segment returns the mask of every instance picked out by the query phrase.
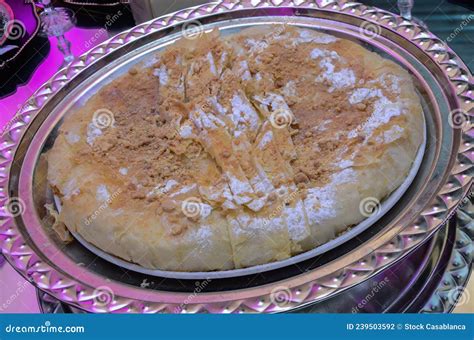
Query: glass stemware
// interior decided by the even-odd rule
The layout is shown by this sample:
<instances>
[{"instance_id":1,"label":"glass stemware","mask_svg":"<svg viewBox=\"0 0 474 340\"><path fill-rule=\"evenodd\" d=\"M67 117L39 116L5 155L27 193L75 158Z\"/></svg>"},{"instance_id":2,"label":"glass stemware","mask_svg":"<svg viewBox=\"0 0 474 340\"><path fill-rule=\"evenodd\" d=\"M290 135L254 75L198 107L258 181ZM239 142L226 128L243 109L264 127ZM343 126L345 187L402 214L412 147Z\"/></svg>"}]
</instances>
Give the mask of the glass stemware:
<instances>
[{"instance_id":1,"label":"glass stemware","mask_svg":"<svg viewBox=\"0 0 474 340\"><path fill-rule=\"evenodd\" d=\"M412 21L416 23L425 28L427 28L426 24L420 19L413 17L412 16L412 9L414 5L414 0L397 0L397 4L400 14L405 20Z\"/></svg>"},{"instance_id":2,"label":"glass stemware","mask_svg":"<svg viewBox=\"0 0 474 340\"><path fill-rule=\"evenodd\" d=\"M72 29L76 23L76 19L73 11L67 8L57 7L52 6L51 0L39 0L44 10L40 14L41 27L42 29L42 34L48 37L56 37L58 41L58 48L64 56L64 65L71 62L74 58L71 49L71 42L65 37L65 33Z\"/></svg>"}]
</instances>

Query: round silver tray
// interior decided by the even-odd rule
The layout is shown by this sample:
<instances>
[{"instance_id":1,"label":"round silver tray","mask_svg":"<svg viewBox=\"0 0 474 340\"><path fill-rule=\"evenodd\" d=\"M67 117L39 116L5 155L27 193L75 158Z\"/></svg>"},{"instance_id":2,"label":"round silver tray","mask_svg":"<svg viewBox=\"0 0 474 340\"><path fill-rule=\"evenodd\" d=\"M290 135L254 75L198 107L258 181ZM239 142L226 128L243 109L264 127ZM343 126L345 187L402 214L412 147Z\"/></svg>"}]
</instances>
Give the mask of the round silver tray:
<instances>
[{"instance_id":1,"label":"round silver tray","mask_svg":"<svg viewBox=\"0 0 474 340\"><path fill-rule=\"evenodd\" d=\"M3 205L0 215L0 244L8 262L40 289L69 304L90 312L164 312L179 313L212 312L217 313L240 312L275 312L299 308L331 297L370 278L407 255L439 229L454 212L469 190L472 179L472 142L474 131L471 121L474 106L472 76L463 63L440 39L416 24L391 13L357 3L344 1L219 1L180 11L148 22L118 35L88 52L59 72L36 92L18 114L1 144L0 195ZM354 40L399 62L412 73L423 101L427 128L427 146L420 169L411 186L396 205L369 229L334 249L302 262L272 271L229 279L216 279L199 281L162 278L129 271L98 258L76 242L65 246L50 231L43 205L48 201L43 154L54 141L56 129L66 111L76 102L74 98L115 68L124 71L142 56L174 41L192 24L206 30L217 27L224 33L255 25L281 22L325 31Z\"/></svg>"}]
</instances>

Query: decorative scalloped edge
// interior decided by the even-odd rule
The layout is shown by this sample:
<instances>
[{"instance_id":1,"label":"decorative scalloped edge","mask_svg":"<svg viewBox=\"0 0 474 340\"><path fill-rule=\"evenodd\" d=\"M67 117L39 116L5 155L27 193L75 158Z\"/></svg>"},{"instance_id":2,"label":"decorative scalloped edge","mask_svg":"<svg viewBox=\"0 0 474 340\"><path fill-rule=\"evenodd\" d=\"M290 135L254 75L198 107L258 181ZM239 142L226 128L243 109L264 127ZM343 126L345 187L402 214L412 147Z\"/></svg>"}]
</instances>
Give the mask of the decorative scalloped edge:
<instances>
[{"instance_id":1,"label":"decorative scalloped edge","mask_svg":"<svg viewBox=\"0 0 474 340\"><path fill-rule=\"evenodd\" d=\"M8 199L9 171L17 143L26 129L30 120L53 95L79 72L110 52L143 36L169 26L189 20L197 20L203 16L240 9L249 9L271 7L284 7L307 8L342 13L359 17L398 33L414 43L444 71L458 97L458 108L468 113L470 120L474 113L472 76L459 58L444 42L420 26L389 12L347 0L224 0L179 11L159 18L126 31L95 47L61 70L35 92L28 102L15 117L7 132L1 137L0 156L0 203L4 205L0 209L0 245L7 260L24 276L41 289L62 301L91 312L188 313L206 312L217 313L247 312L254 313L286 311L321 299L361 282L398 259L409 250L419 244L452 215L471 185L474 154L473 147L474 128L471 121L463 126L461 146L456 162L447 181L439 193L413 224L405 227L402 232L387 243L346 267L323 278L289 289L290 299L283 305L275 303L269 294L242 300L187 305L183 309L177 304L147 302L116 296L106 305L98 305L95 300L97 293L93 287L86 287L75 282L40 259L26 243L12 218L8 216L4 204Z\"/></svg>"},{"instance_id":2,"label":"decorative scalloped edge","mask_svg":"<svg viewBox=\"0 0 474 340\"><path fill-rule=\"evenodd\" d=\"M439 283L430 299L421 311L424 313L448 313L454 309L459 300L466 300L460 303L468 303L470 299L469 292L463 292L468 281L471 271L471 265L474 258L474 205L470 200L466 200L464 204L457 210L456 217L456 223L457 227L456 234L456 239L449 263Z\"/></svg>"}]
</instances>

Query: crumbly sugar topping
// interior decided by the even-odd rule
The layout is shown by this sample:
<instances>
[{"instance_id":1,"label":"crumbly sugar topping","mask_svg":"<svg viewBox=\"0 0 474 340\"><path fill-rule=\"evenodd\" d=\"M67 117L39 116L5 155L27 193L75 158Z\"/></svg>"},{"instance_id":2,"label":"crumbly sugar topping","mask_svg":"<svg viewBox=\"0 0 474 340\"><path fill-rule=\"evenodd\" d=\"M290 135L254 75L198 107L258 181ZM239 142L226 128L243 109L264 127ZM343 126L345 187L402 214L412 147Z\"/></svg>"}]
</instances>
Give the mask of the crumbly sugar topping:
<instances>
[{"instance_id":1,"label":"crumbly sugar topping","mask_svg":"<svg viewBox=\"0 0 474 340\"><path fill-rule=\"evenodd\" d=\"M230 38L220 38L218 31L207 34L194 43L188 41L171 46L158 57L153 65L143 68L138 67L98 92L99 102L114 114L114 127L99 128L92 121L86 125L85 138L69 134L67 140L81 146L77 162L86 157L115 170L133 200L145 201L166 217L170 225L182 224L182 218L197 224L211 217L214 212L237 215L239 224L245 232L268 225L263 217L272 213L281 203L285 206L270 217L276 226L281 218L288 225L291 239L302 240L308 236L307 220L318 221L332 215L336 186L356 179L352 166L360 145L372 137L378 143L390 143L402 136L403 129L396 124L382 134L376 133L380 127L390 123L393 118L404 114L403 103L392 101L393 95L400 92L400 79L389 74L375 80L353 61L347 43L335 37L308 30L285 27L270 34L237 35ZM179 207L188 198L195 200L200 216L186 216ZM97 187L96 199L105 202L110 196L106 185ZM211 231L203 224L194 237L207 237ZM181 235L187 228L170 228L171 235Z\"/></svg>"},{"instance_id":2,"label":"crumbly sugar topping","mask_svg":"<svg viewBox=\"0 0 474 340\"><path fill-rule=\"evenodd\" d=\"M88 124L87 131L87 142L91 147L96 139L100 136L102 135L102 130L93 122L92 122Z\"/></svg>"},{"instance_id":3,"label":"crumbly sugar topping","mask_svg":"<svg viewBox=\"0 0 474 340\"><path fill-rule=\"evenodd\" d=\"M102 184L98 186L96 195L96 199L101 202L104 202L110 199L110 195L106 186L107 185Z\"/></svg>"}]
</instances>

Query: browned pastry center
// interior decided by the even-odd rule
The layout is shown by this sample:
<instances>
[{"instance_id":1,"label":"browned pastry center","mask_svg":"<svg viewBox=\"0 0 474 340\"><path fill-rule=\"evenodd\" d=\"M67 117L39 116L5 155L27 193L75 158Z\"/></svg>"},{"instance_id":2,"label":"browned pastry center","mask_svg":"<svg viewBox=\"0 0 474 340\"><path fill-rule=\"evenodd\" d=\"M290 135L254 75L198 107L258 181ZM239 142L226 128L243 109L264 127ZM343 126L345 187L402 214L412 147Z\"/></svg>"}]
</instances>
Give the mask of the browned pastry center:
<instances>
[{"instance_id":1,"label":"browned pastry center","mask_svg":"<svg viewBox=\"0 0 474 340\"><path fill-rule=\"evenodd\" d=\"M65 225L102 249L122 258L150 268L184 271L218 270L245 267L283 259L313 248L329 240L366 217L359 204L367 197L382 200L402 183L411 166L422 137L422 112L410 76L401 67L349 41L314 31L280 26L265 26L223 38L215 31L195 40L182 39L157 56L153 66L139 65L101 89L79 110L68 117L49 156L49 180L62 202L61 220ZM107 208L95 213L105 201Z\"/></svg>"}]
</instances>

